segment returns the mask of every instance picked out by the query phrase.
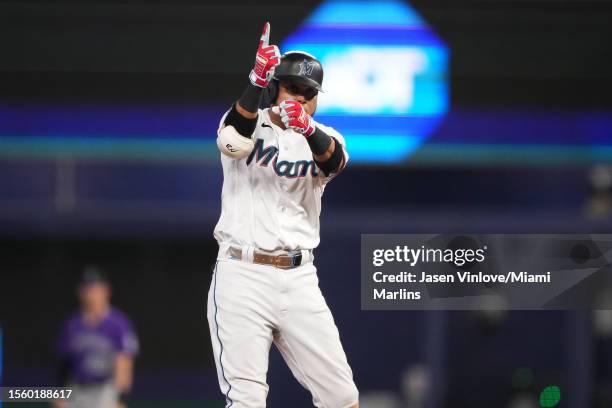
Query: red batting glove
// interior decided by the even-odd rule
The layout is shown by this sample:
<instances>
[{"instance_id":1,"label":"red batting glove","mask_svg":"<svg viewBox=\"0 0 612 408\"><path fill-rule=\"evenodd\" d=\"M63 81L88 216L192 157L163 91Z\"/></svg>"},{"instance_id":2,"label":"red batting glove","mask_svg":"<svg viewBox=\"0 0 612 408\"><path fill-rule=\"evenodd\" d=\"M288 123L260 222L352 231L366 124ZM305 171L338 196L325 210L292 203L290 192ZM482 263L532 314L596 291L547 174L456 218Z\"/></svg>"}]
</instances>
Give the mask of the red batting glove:
<instances>
[{"instance_id":1,"label":"red batting glove","mask_svg":"<svg viewBox=\"0 0 612 408\"><path fill-rule=\"evenodd\" d=\"M264 26L257 53L254 67L249 74L249 78L252 84L257 87L266 88L273 76L275 67L280 63L280 51L276 45L269 45L270 24L267 21Z\"/></svg>"},{"instance_id":2,"label":"red batting glove","mask_svg":"<svg viewBox=\"0 0 612 408\"><path fill-rule=\"evenodd\" d=\"M315 130L315 123L311 116L307 114L300 102L292 100L285 100L279 104L280 112L280 117L286 128L291 128L307 137L309 137Z\"/></svg>"}]
</instances>

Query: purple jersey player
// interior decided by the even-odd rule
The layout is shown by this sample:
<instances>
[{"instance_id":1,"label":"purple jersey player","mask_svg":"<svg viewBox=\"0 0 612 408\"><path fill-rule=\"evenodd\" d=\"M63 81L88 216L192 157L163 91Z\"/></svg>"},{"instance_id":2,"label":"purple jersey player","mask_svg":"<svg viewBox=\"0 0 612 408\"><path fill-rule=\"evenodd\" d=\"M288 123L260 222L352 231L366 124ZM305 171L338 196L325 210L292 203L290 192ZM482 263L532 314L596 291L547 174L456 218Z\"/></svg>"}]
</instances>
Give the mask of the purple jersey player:
<instances>
[{"instance_id":1,"label":"purple jersey player","mask_svg":"<svg viewBox=\"0 0 612 408\"><path fill-rule=\"evenodd\" d=\"M72 316L64 323L57 344L58 352L62 360L61 379L66 386L73 388L73 395L68 403L57 402L55 407L84 408L114 408L125 406L125 395L131 389L133 366L133 359L138 350L138 341L131 323L125 315L110 305L110 285L106 277L99 269L91 267L85 270L78 291L81 306L79 311Z\"/></svg>"}]
</instances>

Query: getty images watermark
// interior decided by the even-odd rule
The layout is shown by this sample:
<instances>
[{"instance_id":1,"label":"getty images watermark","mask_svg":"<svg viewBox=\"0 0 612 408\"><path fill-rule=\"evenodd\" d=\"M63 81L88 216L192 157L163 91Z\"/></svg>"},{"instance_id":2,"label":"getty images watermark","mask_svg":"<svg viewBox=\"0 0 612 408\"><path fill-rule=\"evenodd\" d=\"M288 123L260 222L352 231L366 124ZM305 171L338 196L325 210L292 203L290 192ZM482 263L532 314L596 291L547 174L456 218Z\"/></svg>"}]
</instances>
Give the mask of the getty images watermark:
<instances>
[{"instance_id":1,"label":"getty images watermark","mask_svg":"<svg viewBox=\"0 0 612 408\"><path fill-rule=\"evenodd\" d=\"M367 235L362 235L361 252L362 308L372 310L404 309L409 310L542 309L612 309L610 280L612 253L612 235L522 235L518 234L472 235Z\"/></svg>"}]
</instances>

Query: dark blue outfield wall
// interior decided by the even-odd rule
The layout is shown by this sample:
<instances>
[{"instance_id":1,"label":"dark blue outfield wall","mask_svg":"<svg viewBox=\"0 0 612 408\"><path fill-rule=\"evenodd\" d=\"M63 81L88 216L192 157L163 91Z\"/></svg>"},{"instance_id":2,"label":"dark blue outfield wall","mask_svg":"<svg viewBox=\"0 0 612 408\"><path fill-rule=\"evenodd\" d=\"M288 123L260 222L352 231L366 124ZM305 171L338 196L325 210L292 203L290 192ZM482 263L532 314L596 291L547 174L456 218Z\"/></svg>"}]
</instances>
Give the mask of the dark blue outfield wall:
<instances>
[{"instance_id":1,"label":"dark blue outfield wall","mask_svg":"<svg viewBox=\"0 0 612 408\"><path fill-rule=\"evenodd\" d=\"M469 229L496 232L513 231L517 232L598 231L605 230L605 223L591 221L581 212L590 194L588 167L541 167L477 168L367 167L351 165L326 189L323 201L323 232L328 228L347 230L357 234L367 232L438 232ZM153 232L162 235L209 235L219 215L222 174L219 164L206 162L88 161L66 158L57 160L36 159L26 160L4 159L0 161L0 234L27 236L35 235L136 236ZM369 216L361 217L364 210Z\"/></svg>"}]
</instances>

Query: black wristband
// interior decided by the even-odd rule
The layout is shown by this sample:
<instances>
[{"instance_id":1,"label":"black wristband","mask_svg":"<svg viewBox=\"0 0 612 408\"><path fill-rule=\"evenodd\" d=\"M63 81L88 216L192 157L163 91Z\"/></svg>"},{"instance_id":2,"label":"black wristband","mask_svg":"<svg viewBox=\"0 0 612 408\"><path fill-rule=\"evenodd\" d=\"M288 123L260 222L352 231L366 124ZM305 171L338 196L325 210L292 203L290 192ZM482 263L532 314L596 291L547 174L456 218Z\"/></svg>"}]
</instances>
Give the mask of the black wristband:
<instances>
[{"instance_id":1,"label":"black wristband","mask_svg":"<svg viewBox=\"0 0 612 408\"><path fill-rule=\"evenodd\" d=\"M330 136L329 136L323 131L320 128L316 127L314 132L308 137L307 136L307 141L314 155L321 155L325 153L328 149L331 144L332 140Z\"/></svg>"},{"instance_id":2,"label":"black wristband","mask_svg":"<svg viewBox=\"0 0 612 408\"><path fill-rule=\"evenodd\" d=\"M335 147L334 151L329 159L323 162L315 161L318 167L324 172L325 176L329 176L331 173L335 173L340 169L343 164L344 160L344 155L343 148L336 138L333 138L335 142Z\"/></svg>"},{"instance_id":3,"label":"black wristband","mask_svg":"<svg viewBox=\"0 0 612 408\"><path fill-rule=\"evenodd\" d=\"M224 120L224 124L233 126L239 134L247 138L250 138L254 131L257 123L257 117L252 119L246 118L236 110L236 106L234 104Z\"/></svg>"},{"instance_id":4,"label":"black wristband","mask_svg":"<svg viewBox=\"0 0 612 408\"><path fill-rule=\"evenodd\" d=\"M263 89L254 85L249 83L243 93L239 100L240 106L249 112L254 113L258 112L262 97Z\"/></svg>"}]
</instances>

